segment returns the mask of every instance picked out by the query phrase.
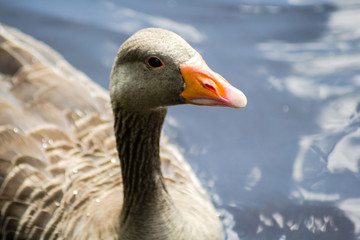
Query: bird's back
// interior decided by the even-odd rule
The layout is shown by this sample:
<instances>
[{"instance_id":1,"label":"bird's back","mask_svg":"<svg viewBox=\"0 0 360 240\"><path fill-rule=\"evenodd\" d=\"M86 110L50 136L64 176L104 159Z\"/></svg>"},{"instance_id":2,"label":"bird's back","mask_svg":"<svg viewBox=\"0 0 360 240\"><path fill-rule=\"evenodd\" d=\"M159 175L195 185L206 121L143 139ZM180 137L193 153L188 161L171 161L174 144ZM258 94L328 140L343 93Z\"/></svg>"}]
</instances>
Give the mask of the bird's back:
<instances>
[{"instance_id":1,"label":"bird's back","mask_svg":"<svg viewBox=\"0 0 360 240\"><path fill-rule=\"evenodd\" d=\"M91 230L92 219L96 217L97 229L103 224L99 219L104 218L103 230L111 234L115 234L116 219L110 219L120 212L122 199L121 178L114 140L112 116L107 92L92 82L84 75L70 66L62 57L42 43L13 29L0 25L0 235L0 239L43 239L66 238L63 234L74 237L81 233L81 225L87 225ZM112 214L103 209L97 212L100 206L107 204L109 194L113 195L109 199L117 198L118 202L111 210ZM112 221L110 229L105 221ZM98 239L93 233L92 237Z\"/></svg>"}]
</instances>

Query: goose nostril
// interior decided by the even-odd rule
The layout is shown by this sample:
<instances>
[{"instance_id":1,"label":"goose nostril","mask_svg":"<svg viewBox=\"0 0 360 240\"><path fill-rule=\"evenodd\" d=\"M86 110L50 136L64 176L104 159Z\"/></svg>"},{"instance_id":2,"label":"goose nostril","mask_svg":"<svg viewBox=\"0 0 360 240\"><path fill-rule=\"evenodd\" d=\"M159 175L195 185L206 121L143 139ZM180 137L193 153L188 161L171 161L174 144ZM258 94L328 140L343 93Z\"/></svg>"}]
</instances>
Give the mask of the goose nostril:
<instances>
[{"instance_id":1,"label":"goose nostril","mask_svg":"<svg viewBox=\"0 0 360 240\"><path fill-rule=\"evenodd\" d=\"M204 84L203 82L203 87L215 93L217 93L217 89L216 88L213 84L206 82Z\"/></svg>"}]
</instances>

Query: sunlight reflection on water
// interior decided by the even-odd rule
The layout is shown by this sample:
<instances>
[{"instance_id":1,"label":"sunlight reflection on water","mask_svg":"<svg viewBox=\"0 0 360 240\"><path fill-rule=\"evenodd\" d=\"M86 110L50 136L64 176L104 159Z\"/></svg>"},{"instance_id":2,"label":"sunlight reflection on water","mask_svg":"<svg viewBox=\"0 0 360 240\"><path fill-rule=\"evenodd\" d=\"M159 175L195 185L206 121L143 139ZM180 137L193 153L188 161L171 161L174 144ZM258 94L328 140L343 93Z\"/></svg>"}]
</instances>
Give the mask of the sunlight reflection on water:
<instances>
[{"instance_id":1,"label":"sunlight reflection on water","mask_svg":"<svg viewBox=\"0 0 360 240\"><path fill-rule=\"evenodd\" d=\"M359 9L351 9L345 8L332 13L327 24L327 30L317 42L292 43L272 41L259 44L258 48L268 60L288 62L293 69L292 75L280 78L272 76L268 77L268 82L279 91L286 91L301 99L310 100L320 106L316 117L319 128L315 133L301 136L298 143L299 147L293 166L293 179L300 185L292 193L292 197L307 201L338 202L339 208L343 210L355 225L355 232L360 233L360 203L359 198L347 199L349 189L355 183L354 188L358 187L358 177L360 162L360 89L358 72L360 64L359 40L360 36L360 29L358 25L360 21ZM354 195L358 195L359 191L354 189ZM334 180L340 184L334 185ZM344 185L350 185L345 189ZM351 176L350 172L356 175Z\"/></svg>"}]
</instances>

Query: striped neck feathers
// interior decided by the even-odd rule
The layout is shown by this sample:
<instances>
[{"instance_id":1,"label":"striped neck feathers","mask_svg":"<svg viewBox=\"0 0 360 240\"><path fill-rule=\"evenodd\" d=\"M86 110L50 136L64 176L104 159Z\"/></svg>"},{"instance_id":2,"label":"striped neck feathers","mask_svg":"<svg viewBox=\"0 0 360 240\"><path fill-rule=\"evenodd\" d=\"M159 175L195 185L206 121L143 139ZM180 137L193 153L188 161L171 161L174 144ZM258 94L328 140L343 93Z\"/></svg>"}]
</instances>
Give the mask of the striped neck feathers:
<instances>
[{"instance_id":1,"label":"striped neck feathers","mask_svg":"<svg viewBox=\"0 0 360 240\"><path fill-rule=\"evenodd\" d=\"M179 214L174 205L172 200L168 194L163 181L163 177L161 171L161 164L159 154L159 143L162 127L167 110L166 108L162 108L156 110L145 112L130 112L123 109L118 109L114 110L115 120L115 132L121 167L123 182L124 201L120 218L120 236L124 239L140 239L146 235L149 239L163 239L159 236L166 234L172 224L168 222L172 220ZM153 238L149 237L149 233L153 233Z\"/></svg>"}]
</instances>

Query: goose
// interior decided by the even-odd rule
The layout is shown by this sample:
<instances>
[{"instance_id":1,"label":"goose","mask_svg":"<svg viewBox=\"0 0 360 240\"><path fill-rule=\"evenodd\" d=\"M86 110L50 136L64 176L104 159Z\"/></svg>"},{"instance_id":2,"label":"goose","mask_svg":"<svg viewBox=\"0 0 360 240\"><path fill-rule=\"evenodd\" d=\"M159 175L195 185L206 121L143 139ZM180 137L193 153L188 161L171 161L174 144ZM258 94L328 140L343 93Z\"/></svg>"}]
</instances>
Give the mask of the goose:
<instances>
[{"instance_id":1,"label":"goose","mask_svg":"<svg viewBox=\"0 0 360 240\"><path fill-rule=\"evenodd\" d=\"M122 44L115 58L110 77L110 91L106 91L68 63L57 53L45 44L11 27L0 24L0 239L67 239L174 240L207 240L224 239L221 222L210 199L189 165L178 150L161 131L168 105L189 104L238 108L244 107L247 102L245 95L208 67L198 52L179 36L171 31L157 28L149 28L138 31Z\"/></svg>"}]
</instances>

